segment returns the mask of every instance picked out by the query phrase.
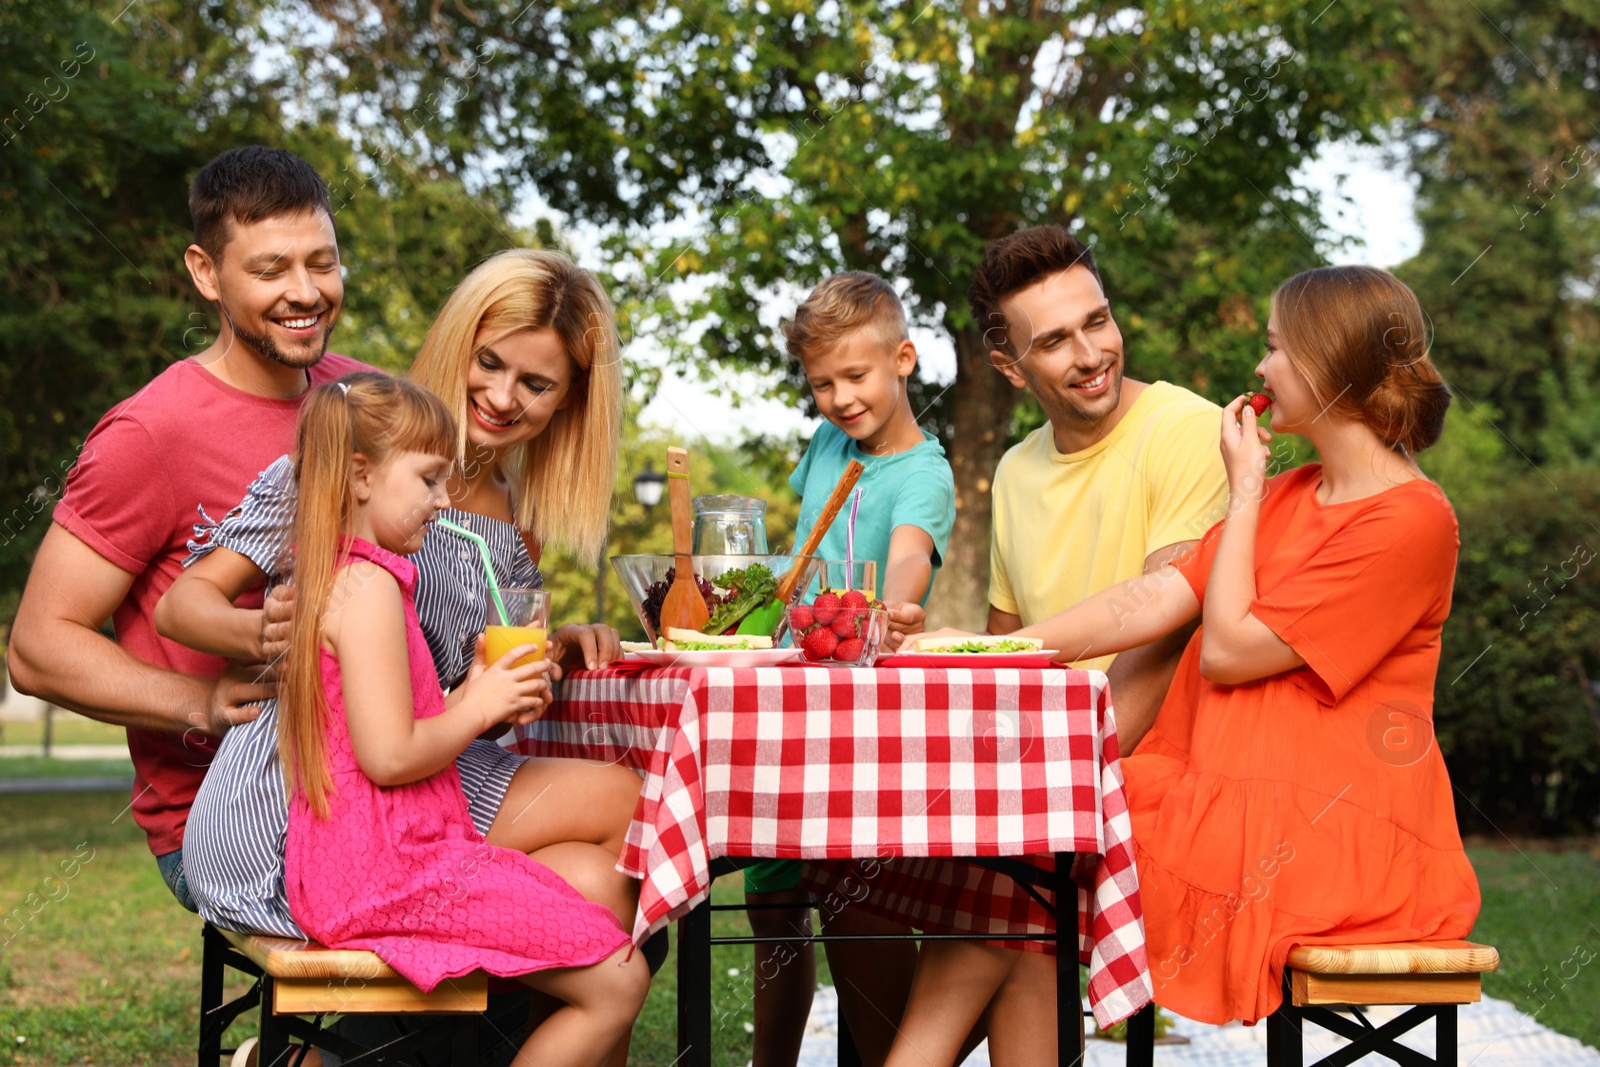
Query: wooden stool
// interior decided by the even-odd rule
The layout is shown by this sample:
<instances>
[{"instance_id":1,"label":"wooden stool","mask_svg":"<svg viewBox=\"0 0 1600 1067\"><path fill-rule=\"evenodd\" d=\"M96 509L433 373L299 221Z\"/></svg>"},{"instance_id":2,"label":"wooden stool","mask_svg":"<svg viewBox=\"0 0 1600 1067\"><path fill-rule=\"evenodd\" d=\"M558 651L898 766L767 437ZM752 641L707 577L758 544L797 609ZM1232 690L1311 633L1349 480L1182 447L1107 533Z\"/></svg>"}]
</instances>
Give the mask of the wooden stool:
<instances>
[{"instance_id":1,"label":"wooden stool","mask_svg":"<svg viewBox=\"0 0 1600 1067\"><path fill-rule=\"evenodd\" d=\"M1351 1042L1317 1063L1319 1067L1342 1067L1372 1052L1404 1065L1435 1064L1450 1067L1457 1065L1456 1005L1478 1002L1481 994L1481 974L1498 969L1498 952L1492 947L1461 941L1439 941L1350 946L1297 946L1289 952L1284 977L1284 1002L1268 1020L1268 1067L1303 1067L1302 1023L1314 1022ZM1431 1017L1436 1023L1436 1058L1431 1060L1395 1040ZM1375 1026L1359 1012L1348 1018L1338 1012L1368 1005L1416 1005L1382 1026Z\"/></svg>"},{"instance_id":2,"label":"wooden stool","mask_svg":"<svg viewBox=\"0 0 1600 1067\"><path fill-rule=\"evenodd\" d=\"M258 1004L261 1009L259 1067L278 1067L289 1062L290 1037L362 1064L393 1064L412 1053L417 1034L405 1035L377 1049L367 1049L321 1025L327 1015L439 1014L456 1016L453 1062L458 1065L476 1065L478 1018L488 1007L487 975L481 972L441 983L432 994L425 994L388 967L377 955L366 951L330 950L314 943L224 931L207 923L203 930L201 1021L197 1060L199 1067L217 1067L220 1057L235 1050L222 1048L222 1035L236 1018ZM257 978L251 989L233 1001L223 1002L223 975L229 967Z\"/></svg>"}]
</instances>

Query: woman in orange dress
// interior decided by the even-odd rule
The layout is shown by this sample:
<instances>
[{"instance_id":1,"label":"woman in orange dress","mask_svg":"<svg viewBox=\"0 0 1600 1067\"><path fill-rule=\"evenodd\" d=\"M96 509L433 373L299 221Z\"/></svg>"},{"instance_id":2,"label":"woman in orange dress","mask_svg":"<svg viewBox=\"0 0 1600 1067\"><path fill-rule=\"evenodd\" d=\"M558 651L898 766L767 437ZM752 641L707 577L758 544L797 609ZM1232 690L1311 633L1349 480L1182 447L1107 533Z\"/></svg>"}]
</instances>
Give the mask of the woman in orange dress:
<instances>
[{"instance_id":1,"label":"woman in orange dress","mask_svg":"<svg viewBox=\"0 0 1600 1067\"><path fill-rule=\"evenodd\" d=\"M1109 589L1020 633L1043 638L1047 647L1097 655L1137 647L1201 617L1151 732L1122 764L1132 818L1147 944L1157 1003L1198 1022L1258 1021L1278 1008L1285 958L1291 946L1463 938L1471 931L1481 898L1455 822L1450 783L1430 726L1442 626L1450 608L1458 540L1454 514L1442 491L1422 474L1413 457L1439 437L1450 395L1427 357L1423 316L1412 292L1388 273L1368 267L1332 267L1297 274L1274 293L1266 354L1256 371L1273 400L1269 432L1241 396L1223 412L1221 446L1230 484L1228 516L1179 564ZM966 1034L962 1018L1015 998L1054 1003L1053 959L971 943L925 945L903 1030L907 1065L921 1052L940 1064L947 1034ZM1267 478L1270 431L1303 434L1323 461ZM1042 1028L1036 1059L1054 1063L1054 1029Z\"/></svg>"}]
</instances>

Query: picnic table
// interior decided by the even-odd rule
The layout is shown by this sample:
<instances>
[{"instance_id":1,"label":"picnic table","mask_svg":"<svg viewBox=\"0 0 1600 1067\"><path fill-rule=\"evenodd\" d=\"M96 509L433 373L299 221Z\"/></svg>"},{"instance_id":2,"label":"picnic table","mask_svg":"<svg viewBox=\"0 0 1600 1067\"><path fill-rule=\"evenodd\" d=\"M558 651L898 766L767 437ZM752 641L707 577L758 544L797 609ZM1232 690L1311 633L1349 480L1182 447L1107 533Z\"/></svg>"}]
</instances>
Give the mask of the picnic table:
<instances>
[{"instance_id":1,"label":"picnic table","mask_svg":"<svg viewBox=\"0 0 1600 1067\"><path fill-rule=\"evenodd\" d=\"M974 936L998 940L1041 938L1063 947L1057 970L1072 981L1057 1000L1077 1024L1076 963L1088 965L1090 1008L1105 1027L1151 1004L1152 993L1110 695L1103 673L1055 668L656 667L625 661L606 669L569 675L542 721L519 728L509 742L520 753L620 762L646 777L619 866L643 882L633 940L639 944L668 921L687 919L680 929L680 1045L688 1063L709 1063L709 895L714 866L729 857L806 859L807 882L823 889L861 875L861 860L885 872L868 880L863 906L937 936ZM1058 931L1050 902L1071 895L1077 929Z\"/></svg>"}]
</instances>

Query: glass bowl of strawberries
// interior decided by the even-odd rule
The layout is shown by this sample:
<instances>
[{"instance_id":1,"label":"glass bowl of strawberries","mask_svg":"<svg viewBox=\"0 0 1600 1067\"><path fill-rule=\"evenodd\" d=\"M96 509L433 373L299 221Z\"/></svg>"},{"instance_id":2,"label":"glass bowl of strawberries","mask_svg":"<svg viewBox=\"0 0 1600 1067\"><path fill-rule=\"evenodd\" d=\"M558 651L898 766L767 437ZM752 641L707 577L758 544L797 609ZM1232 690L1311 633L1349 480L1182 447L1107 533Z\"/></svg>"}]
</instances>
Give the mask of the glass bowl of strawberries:
<instances>
[{"instance_id":1,"label":"glass bowl of strawberries","mask_svg":"<svg viewBox=\"0 0 1600 1067\"><path fill-rule=\"evenodd\" d=\"M843 593L824 591L810 602L793 605L787 611L790 636L795 646L801 648L806 661L838 666L871 667L888 632L888 612L881 601L871 600L860 590L849 590Z\"/></svg>"}]
</instances>

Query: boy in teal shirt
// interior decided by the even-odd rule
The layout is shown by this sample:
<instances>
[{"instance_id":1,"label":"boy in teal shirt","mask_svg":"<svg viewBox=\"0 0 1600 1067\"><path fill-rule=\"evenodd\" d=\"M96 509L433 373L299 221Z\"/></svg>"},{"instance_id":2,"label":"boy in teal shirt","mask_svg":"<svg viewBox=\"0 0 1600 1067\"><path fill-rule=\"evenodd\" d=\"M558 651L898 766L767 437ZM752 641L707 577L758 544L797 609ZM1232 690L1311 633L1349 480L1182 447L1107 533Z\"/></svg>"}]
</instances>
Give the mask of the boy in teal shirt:
<instances>
[{"instance_id":1,"label":"boy in teal shirt","mask_svg":"<svg viewBox=\"0 0 1600 1067\"><path fill-rule=\"evenodd\" d=\"M954 478L940 443L918 426L905 386L918 360L900 301L886 280L866 272L846 272L823 280L783 327L788 350L802 365L824 422L789 480L802 499L795 543L803 543L851 459L865 466L857 485L862 492L854 533L854 559L878 561L878 596L889 606L892 629L902 635L922 631L925 606L954 522ZM907 942L830 944L829 957L845 1015L865 1065L882 1064L894 1035L890 1019L900 1015L878 1001L892 990L908 988L916 950ZM815 958L811 946L757 945L756 954L754 1067L792 1067L797 1059L815 984ZM797 860L762 862L745 869L748 904L803 904ZM748 914L757 936L809 936L809 915L803 907L754 909ZM845 560L848 514L842 512L823 538L815 555L828 560ZM878 932L875 920L849 909L823 919L830 932Z\"/></svg>"}]
</instances>

